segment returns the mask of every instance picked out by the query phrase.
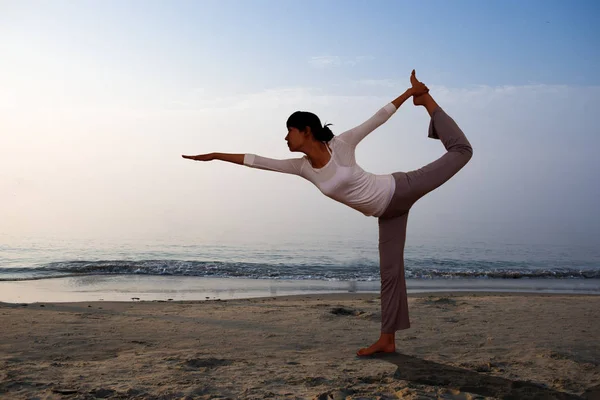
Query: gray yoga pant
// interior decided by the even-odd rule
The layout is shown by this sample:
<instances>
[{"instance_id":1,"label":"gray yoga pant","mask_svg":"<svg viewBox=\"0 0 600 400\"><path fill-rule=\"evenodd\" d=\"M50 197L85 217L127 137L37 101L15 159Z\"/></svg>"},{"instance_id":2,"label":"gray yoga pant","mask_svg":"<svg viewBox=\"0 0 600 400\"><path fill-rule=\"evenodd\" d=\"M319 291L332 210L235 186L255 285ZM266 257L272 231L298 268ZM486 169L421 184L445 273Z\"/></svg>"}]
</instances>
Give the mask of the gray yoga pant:
<instances>
[{"instance_id":1,"label":"gray yoga pant","mask_svg":"<svg viewBox=\"0 0 600 400\"><path fill-rule=\"evenodd\" d=\"M383 214L378 218L379 230L379 243L381 286L381 333L392 333L410 327L404 267L404 252L407 222L409 211L413 204L423 196L442 185L464 167L471 158L473 153L471 145L462 131L451 117L439 107L433 113L429 126L428 137L441 140L447 152L437 160L417 170L406 172L393 173L396 187L391 201Z\"/></svg>"}]
</instances>

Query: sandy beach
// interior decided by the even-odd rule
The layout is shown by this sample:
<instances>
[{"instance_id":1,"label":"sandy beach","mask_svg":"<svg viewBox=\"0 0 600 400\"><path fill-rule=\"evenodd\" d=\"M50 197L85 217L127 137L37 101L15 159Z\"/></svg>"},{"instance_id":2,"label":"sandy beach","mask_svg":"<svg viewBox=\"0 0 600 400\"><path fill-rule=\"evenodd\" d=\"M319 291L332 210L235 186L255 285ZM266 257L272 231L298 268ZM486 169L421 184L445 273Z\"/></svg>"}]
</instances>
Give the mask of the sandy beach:
<instances>
[{"instance_id":1,"label":"sandy beach","mask_svg":"<svg viewBox=\"0 0 600 400\"><path fill-rule=\"evenodd\" d=\"M541 294L458 293L410 294L412 328L397 335L396 354L357 359L355 351L377 339L380 318L377 294L342 294L289 296L247 299L172 302L164 301L48 303L18 304L0 302L0 399L279 399L437 399L520 398L559 399L596 398L600 389L600 296Z\"/></svg>"}]
</instances>

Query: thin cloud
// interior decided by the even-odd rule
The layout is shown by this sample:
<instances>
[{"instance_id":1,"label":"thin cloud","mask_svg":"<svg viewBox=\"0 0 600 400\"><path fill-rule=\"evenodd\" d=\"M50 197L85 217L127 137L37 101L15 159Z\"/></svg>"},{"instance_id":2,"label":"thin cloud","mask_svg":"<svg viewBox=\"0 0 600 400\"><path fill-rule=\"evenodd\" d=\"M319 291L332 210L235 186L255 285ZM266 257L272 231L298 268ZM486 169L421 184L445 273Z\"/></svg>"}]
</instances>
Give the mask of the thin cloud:
<instances>
[{"instance_id":1,"label":"thin cloud","mask_svg":"<svg viewBox=\"0 0 600 400\"><path fill-rule=\"evenodd\" d=\"M341 60L340 57L336 56L314 56L309 60L309 64L314 67L321 68L333 66L337 66L341 64Z\"/></svg>"},{"instance_id":2,"label":"thin cloud","mask_svg":"<svg viewBox=\"0 0 600 400\"><path fill-rule=\"evenodd\" d=\"M374 57L372 56L356 56L356 57L344 60L344 64L353 66L363 62L368 61L374 59Z\"/></svg>"},{"instance_id":3,"label":"thin cloud","mask_svg":"<svg viewBox=\"0 0 600 400\"><path fill-rule=\"evenodd\" d=\"M365 79L363 80L359 80L352 82L357 86L383 87L388 88L394 88L400 86L400 82L395 80L389 79ZM408 80L406 80L402 83L405 85Z\"/></svg>"},{"instance_id":4,"label":"thin cloud","mask_svg":"<svg viewBox=\"0 0 600 400\"><path fill-rule=\"evenodd\" d=\"M335 67L344 65L349 66L354 66L360 63L373 59L373 56L360 56L348 57L332 56L329 55L325 56L314 56L309 59L309 64L316 68L322 68Z\"/></svg>"}]
</instances>

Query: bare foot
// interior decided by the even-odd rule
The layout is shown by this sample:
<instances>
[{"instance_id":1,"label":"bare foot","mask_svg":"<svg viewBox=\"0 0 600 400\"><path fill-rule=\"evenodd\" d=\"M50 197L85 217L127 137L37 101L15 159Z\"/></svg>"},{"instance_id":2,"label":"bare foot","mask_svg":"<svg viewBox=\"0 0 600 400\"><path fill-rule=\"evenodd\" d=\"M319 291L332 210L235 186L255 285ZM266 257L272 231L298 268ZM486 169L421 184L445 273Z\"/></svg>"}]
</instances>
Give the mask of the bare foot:
<instances>
[{"instance_id":1,"label":"bare foot","mask_svg":"<svg viewBox=\"0 0 600 400\"><path fill-rule=\"evenodd\" d=\"M419 82L416 77L416 73L414 69L413 69L411 73L410 80L412 86Z\"/></svg>"},{"instance_id":2,"label":"bare foot","mask_svg":"<svg viewBox=\"0 0 600 400\"><path fill-rule=\"evenodd\" d=\"M422 95L416 96L413 96L413 104L417 106L421 105L425 105L426 101L426 94ZM417 83L421 83L417 79L415 70L413 69L411 73L410 79L411 85L414 87Z\"/></svg>"},{"instance_id":3,"label":"bare foot","mask_svg":"<svg viewBox=\"0 0 600 400\"><path fill-rule=\"evenodd\" d=\"M358 356L368 356L372 355L376 353L391 353L395 352L395 341L394 334L381 334L381 335L378 341L369 347L360 349L357 353Z\"/></svg>"}]
</instances>

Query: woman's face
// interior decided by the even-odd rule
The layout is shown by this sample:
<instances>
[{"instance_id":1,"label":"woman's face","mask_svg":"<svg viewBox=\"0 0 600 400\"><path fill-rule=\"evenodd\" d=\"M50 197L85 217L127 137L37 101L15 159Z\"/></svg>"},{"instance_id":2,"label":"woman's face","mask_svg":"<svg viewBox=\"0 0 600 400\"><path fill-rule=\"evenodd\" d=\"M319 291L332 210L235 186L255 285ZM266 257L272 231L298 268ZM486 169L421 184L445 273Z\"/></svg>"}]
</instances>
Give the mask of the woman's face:
<instances>
[{"instance_id":1,"label":"woman's face","mask_svg":"<svg viewBox=\"0 0 600 400\"><path fill-rule=\"evenodd\" d=\"M293 152L301 149L305 142L307 137L307 131L300 131L298 128L290 127L288 129L288 133L285 138L287 142L289 150Z\"/></svg>"}]
</instances>

